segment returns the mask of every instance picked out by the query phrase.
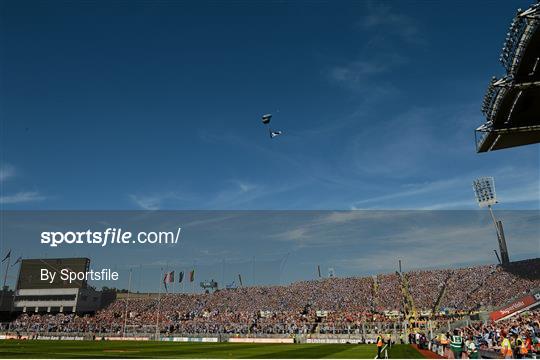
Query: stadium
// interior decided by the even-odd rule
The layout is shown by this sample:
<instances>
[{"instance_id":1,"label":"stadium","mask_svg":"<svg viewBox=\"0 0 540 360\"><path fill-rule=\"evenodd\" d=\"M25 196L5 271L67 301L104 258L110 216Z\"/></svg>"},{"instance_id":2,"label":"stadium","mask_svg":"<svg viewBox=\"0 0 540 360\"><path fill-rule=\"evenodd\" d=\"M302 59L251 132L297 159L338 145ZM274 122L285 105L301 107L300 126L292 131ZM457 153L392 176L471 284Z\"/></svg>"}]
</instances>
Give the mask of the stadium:
<instances>
[{"instance_id":1,"label":"stadium","mask_svg":"<svg viewBox=\"0 0 540 360\"><path fill-rule=\"evenodd\" d=\"M322 345L329 356L369 357L373 354L378 337L382 337L393 357L421 356L417 351L404 344L413 344L419 351L445 354L444 337L458 327L465 337L480 336L480 353L487 357L497 356L497 337L505 327L524 329L517 336L525 336L528 326L536 327L540 319L540 311L534 309L540 306L540 258L507 264L450 269L398 272L370 277L332 278L294 283L286 286L252 287L225 289L203 294L160 294L124 293L108 304L102 303L91 308L77 301L73 303L60 299L61 284L40 290L40 294L30 294L31 283L19 284L14 297L12 321L2 324L2 339L11 339L1 352L7 356L16 355L18 350L11 348L16 341L37 339L53 352L58 345L54 341L90 341L88 351L95 356L154 356L155 341L166 342L159 356L181 356L194 357L199 350L203 356L227 357L229 351L235 356L263 356L271 349L272 357L319 357L318 348ZM74 289L73 299L87 298L88 289L84 283ZM44 349L38 345L24 345L28 356L38 357ZM54 263L87 264L87 259L54 259ZM23 262L19 279L32 268L32 261L27 265ZM192 348L172 347L171 343L197 343ZM244 343L260 344L260 353L247 346L241 347ZM144 345L133 345L142 341L152 344L146 353ZM351 348L345 344L367 344L363 347ZM207 347L196 348L202 343L210 343L211 353ZM295 344L301 347L286 347L281 344ZM340 353L345 349L350 355Z\"/></svg>"},{"instance_id":2,"label":"stadium","mask_svg":"<svg viewBox=\"0 0 540 360\"><path fill-rule=\"evenodd\" d=\"M44 275L66 269L75 274L92 274L90 257L52 257L12 259L11 251L2 256L5 269L0 304L0 358L355 358L535 358L540 352L540 261L537 248L527 249L530 258L511 262L501 219L495 219L492 208L497 202L492 178L479 178L473 185L480 206L489 208L497 238L497 263L401 271L401 263L394 272L376 272L369 276L336 277L332 268L327 277L322 277L320 266L315 279L276 285L244 285L240 275L236 286L219 286L215 280L200 282L203 293L167 290L167 286L178 284L195 287L195 272L160 272L159 292L132 291L131 271L128 290L106 289L99 290L84 276L77 278L50 277L44 282ZM475 130L476 152L481 153L539 143L540 139L540 34L540 3L518 11L511 25L501 58L506 75L491 80L482 107L486 122ZM19 264L16 284L12 290L6 284L9 270ZM112 271L96 272L101 277L112 276ZM269 129L271 139L283 133Z\"/></svg>"},{"instance_id":3,"label":"stadium","mask_svg":"<svg viewBox=\"0 0 540 360\"><path fill-rule=\"evenodd\" d=\"M483 103L482 110L486 118L486 123L476 129L477 152L484 152L540 142L540 123L535 115L540 111L538 102L540 77L539 67L540 47L540 34L537 30L538 24L538 12L537 5L524 11L519 11L512 22L503 47L500 60L506 71L505 75L499 78L493 77L486 92Z\"/></svg>"}]
</instances>

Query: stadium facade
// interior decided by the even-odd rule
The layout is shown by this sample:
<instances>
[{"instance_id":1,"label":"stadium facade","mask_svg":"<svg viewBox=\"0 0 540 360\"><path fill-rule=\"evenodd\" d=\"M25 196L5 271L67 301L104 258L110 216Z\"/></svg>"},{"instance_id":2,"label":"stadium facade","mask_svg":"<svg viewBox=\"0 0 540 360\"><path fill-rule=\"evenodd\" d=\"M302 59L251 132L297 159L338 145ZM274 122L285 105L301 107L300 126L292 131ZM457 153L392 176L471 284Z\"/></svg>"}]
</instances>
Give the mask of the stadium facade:
<instances>
[{"instance_id":1,"label":"stadium facade","mask_svg":"<svg viewBox=\"0 0 540 360\"><path fill-rule=\"evenodd\" d=\"M52 281L43 281L40 273L44 268L48 271L58 271L62 269L69 269L75 272L85 272L89 270L91 260L87 258L57 258L55 259L25 259L21 261L17 284L11 307L11 313L93 313L111 301L109 294L104 295L102 291L98 291L88 285L86 280L70 282L57 277Z\"/></svg>"},{"instance_id":2,"label":"stadium facade","mask_svg":"<svg viewBox=\"0 0 540 360\"><path fill-rule=\"evenodd\" d=\"M477 153L485 152L540 142L540 119L538 115L540 111L540 70L540 2L525 10L518 10L509 28L500 59L506 73L500 78L493 77L489 85L483 102L482 111L487 121L476 129L475 136Z\"/></svg>"}]
</instances>

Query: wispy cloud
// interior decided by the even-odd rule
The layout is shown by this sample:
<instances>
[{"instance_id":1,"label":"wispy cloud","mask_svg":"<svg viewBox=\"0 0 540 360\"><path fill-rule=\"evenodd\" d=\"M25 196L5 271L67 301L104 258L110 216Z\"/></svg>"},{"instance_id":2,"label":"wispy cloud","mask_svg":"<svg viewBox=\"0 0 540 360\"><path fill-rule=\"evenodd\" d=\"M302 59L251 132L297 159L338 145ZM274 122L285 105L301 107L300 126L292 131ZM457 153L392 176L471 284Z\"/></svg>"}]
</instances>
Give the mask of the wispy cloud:
<instances>
[{"instance_id":1,"label":"wispy cloud","mask_svg":"<svg viewBox=\"0 0 540 360\"><path fill-rule=\"evenodd\" d=\"M352 210L366 209L397 208L406 209L433 210L476 209L476 204L471 184L475 178L485 174L477 171L455 175L446 179L403 184L397 187L397 191L391 191L382 195L362 199L354 202L351 206ZM512 186L502 186L498 192L498 197L502 204L520 204L530 202L536 202L537 207L540 207L540 197L539 176L535 174L535 170L527 172L521 171L520 176L516 178L516 170L512 167L505 167L491 171L488 175L495 176L498 182L505 184L512 184Z\"/></svg>"},{"instance_id":2,"label":"wispy cloud","mask_svg":"<svg viewBox=\"0 0 540 360\"><path fill-rule=\"evenodd\" d=\"M463 221L457 224L440 225L427 223L418 228L400 229L399 236L384 237L384 248L380 250L371 249L368 253L353 257L342 257L331 260L336 264L353 272L370 272L389 271L395 268L396 259L401 259L408 269L431 268L441 268L461 266L465 264L472 264L493 263L495 259L491 250L498 247L493 224L486 222L467 222ZM521 223L517 226L509 227L508 232L515 238L520 238L519 242L510 242L511 252L515 254L533 251L538 234L538 218L536 217L536 223L525 226ZM457 256L447 256L459 248L468 249ZM506 215L512 219L521 217L518 213L513 216ZM467 216L475 214L473 212L465 212ZM377 239L371 240L378 243Z\"/></svg>"},{"instance_id":3,"label":"wispy cloud","mask_svg":"<svg viewBox=\"0 0 540 360\"><path fill-rule=\"evenodd\" d=\"M414 184L410 184L407 186L402 187L402 190L392 192L379 196L363 199L355 202L351 207L354 209L358 209L365 205L383 203L389 201L402 199L425 194L434 194L455 186L456 184L463 183L464 179L460 177L451 179L431 181L432 182L425 182Z\"/></svg>"},{"instance_id":4,"label":"wispy cloud","mask_svg":"<svg viewBox=\"0 0 540 360\"><path fill-rule=\"evenodd\" d=\"M292 245L296 250L322 252L330 255L326 262L347 269L347 273L369 273L392 270L397 259L402 259L410 267L454 267L463 264L476 264L494 261L492 249L497 248L495 231L487 212L474 210L460 211L416 211L361 211L322 213L318 216L312 216L298 224L291 223L290 229L278 233L276 238ZM508 242L513 254L520 254L537 250L538 226L539 214L531 211L499 211L498 215L504 220L508 238L520 240ZM452 257L446 256L456 248L466 248L468 252Z\"/></svg>"},{"instance_id":5,"label":"wispy cloud","mask_svg":"<svg viewBox=\"0 0 540 360\"><path fill-rule=\"evenodd\" d=\"M330 212L326 211L309 213L304 217L294 219L290 219L287 223L290 227L289 229L272 234L269 237L276 240L294 243L297 248L322 246L328 246L330 238L332 246L343 245L349 240L352 233L359 231L354 227L359 224L389 223L413 216L411 211L373 211L334 211Z\"/></svg>"},{"instance_id":6,"label":"wispy cloud","mask_svg":"<svg viewBox=\"0 0 540 360\"><path fill-rule=\"evenodd\" d=\"M533 203L538 208L540 208L540 192L539 179L534 179L534 177L528 179L516 188L505 189L500 192L498 198L502 205L509 204L516 204ZM470 198L462 199L458 199L451 201L430 204L427 206L421 208L427 210L464 209L476 206L472 196Z\"/></svg>"},{"instance_id":7,"label":"wispy cloud","mask_svg":"<svg viewBox=\"0 0 540 360\"><path fill-rule=\"evenodd\" d=\"M163 194L136 195L132 194L128 197L140 208L146 210L157 210L161 209L164 201L172 199L178 199L179 197L174 193L167 193Z\"/></svg>"},{"instance_id":8,"label":"wispy cloud","mask_svg":"<svg viewBox=\"0 0 540 360\"><path fill-rule=\"evenodd\" d=\"M253 206L258 200L271 197L291 190L296 185L268 186L243 180L229 180L221 189L204 193L192 192L184 192L180 195L178 191L159 192L144 194L130 194L128 198L138 207L145 210L178 209L196 209L227 210L243 208L249 207L253 208L258 206Z\"/></svg>"},{"instance_id":9,"label":"wispy cloud","mask_svg":"<svg viewBox=\"0 0 540 360\"><path fill-rule=\"evenodd\" d=\"M5 194L4 184L6 181L16 176L17 172L14 166L6 163L0 166L0 182L1 186L0 195L0 204L4 205L26 203L32 202L41 201L46 199L46 197L37 191L21 191L10 194Z\"/></svg>"},{"instance_id":10,"label":"wispy cloud","mask_svg":"<svg viewBox=\"0 0 540 360\"><path fill-rule=\"evenodd\" d=\"M23 191L10 195L4 195L0 196L0 204L14 204L32 202L45 200L47 198L36 191Z\"/></svg>"},{"instance_id":11,"label":"wispy cloud","mask_svg":"<svg viewBox=\"0 0 540 360\"><path fill-rule=\"evenodd\" d=\"M385 97L397 92L391 81L385 82L382 77L407 63L409 59L405 56L403 51L398 51L397 43L405 41L410 44L419 44L425 42L419 34L417 24L411 17L397 12L388 5L372 2L368 2L365 8L365 13L358 22L359 27L361 31L358 35L362 41L356 57L339 63L331 68L327 72L329 79L354 90L362 90L371 96Z\"/></svg>"},{"instance_id":12,"label":"wispy cloud","mask_svg":"<svg viewBox=\"0 0 540 360\"><path fill-rule=\"evenodd\" d=\"M15 176L16 174L15 168L12 165L8 164L3 164L0 168L0 182L3 182L10 178Z\"/></svg>"},{"instance_id":13,"label":"wispy cloud","mask_svg":"<svg viewBox=\"0 0 540 360\"><path fill-rule=\"evenodd\" d=\"M376 31L385 36L395 36L410 43L419 44L424 42L423 38L420 33L417 23L410 17L402 13L399 13L389 5L371 1L367 3L366 9L367 14L361 18L360 23L361 26L366 29Z\"/></svg>"},{"instance_id":14,"label":"wispy cloud","mask_svg":"<svg viewBox=\"0 0 540 360\"><path fill-rule=\"evenodd\" d=\"M208 200L207 206L214 209L226 209L235 208L239 206L246 205L253 203L255 200L269 196L280 192L280 188L271 188L267 186L252 183L240 180L231 180L229 185L218 192L212 199Z\"/></svg>"},{"instance_id":15,"label":"wispy cloud","mask_svg":"<svg viewBox=\"0 0 540 360\"><path fill-rule=\"evenodd\" d=\"M389 67L387 63L363 60L357 60L344 65L334 67L330 70L329 75L332 79L338 82L355 83L362 81L367 77L388 71Z\"/></svg>"}]
</instances>

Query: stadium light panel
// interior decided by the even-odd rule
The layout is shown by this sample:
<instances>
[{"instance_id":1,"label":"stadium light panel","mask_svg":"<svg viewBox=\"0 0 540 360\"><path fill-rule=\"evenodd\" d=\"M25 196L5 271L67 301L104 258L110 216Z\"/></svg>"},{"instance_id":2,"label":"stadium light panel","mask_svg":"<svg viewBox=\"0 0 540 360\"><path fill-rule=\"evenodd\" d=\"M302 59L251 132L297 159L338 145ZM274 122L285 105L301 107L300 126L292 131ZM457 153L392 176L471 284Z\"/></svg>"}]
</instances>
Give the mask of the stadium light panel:
<instances>
[{"instance_id":1,"label":"stadium light panel","mask_svg":"<svg viewBox=\"0 0 540 360\"><path fill-rule=\"evenodd\" d=\"M494 182L494 177L481 177L473 181L473 189L474 189L477 201L480 207L488 207L497 203Z\"/></svg>"}]
</instances>

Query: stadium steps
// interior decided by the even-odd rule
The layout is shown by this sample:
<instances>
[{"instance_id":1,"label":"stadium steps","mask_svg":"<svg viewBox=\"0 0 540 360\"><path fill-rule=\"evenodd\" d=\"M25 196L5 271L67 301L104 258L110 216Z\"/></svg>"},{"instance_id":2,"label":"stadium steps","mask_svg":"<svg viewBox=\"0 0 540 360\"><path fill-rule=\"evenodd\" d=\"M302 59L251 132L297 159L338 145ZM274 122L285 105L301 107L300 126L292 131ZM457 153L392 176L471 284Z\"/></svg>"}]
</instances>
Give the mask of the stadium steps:
<instances>
[{"instance_id":1,"label":"stadium steps","mask_svg":"<svg viewBox=\"0 0 540 360\"><path fill-rule=\"evenodd\" d=\"M471 295L472 294L476 292L480 289L484 287L487 280L488 279L495 273L496 273L496 269L494 267L485 277L473 290L468 292L464 299L459 303L459 306L463 306L463 305L467 299L468 300Z\"/></svg>"},{"instance_id":2,"label":"stadium steps","mask_svg":"<svg viewBox=\"0 0 540 360\"><path fill-rule=\"evenodd\" d=\"M450 273L445 279L442 286L437 298L434 304L432 309L432 313L435 314L440 306L440 302L441 303L444 296L445 296L447 284L452 275L452 273Z\"/></svg>"},{"instance_id":3,"label":"stadium steps","mask_svg":"<svg viewBox=\"0 0 540 360\"><path fill-rule=\"evenodd\" d=\"M372 276L373 283L372 292L373 293L372 302L373 309L377 309L379 304L378 303L378 281L376 276Z\"/></svg>"},{"instance_id":4,"label":"stadium steps","mask_svg":"<svg viewBox=\"0 0 540 360\"><path fill-rule=\"evenodd\" d=\"M411 314L416 320L417 316L417 310L415 305L414 300L410 292L409 285L409 283L407 277L402 274L398 272L395 272L400 276L401 282L401 289L403 296L404 308L406 316L407 318Z\"/></svg>"}]
</instances>

